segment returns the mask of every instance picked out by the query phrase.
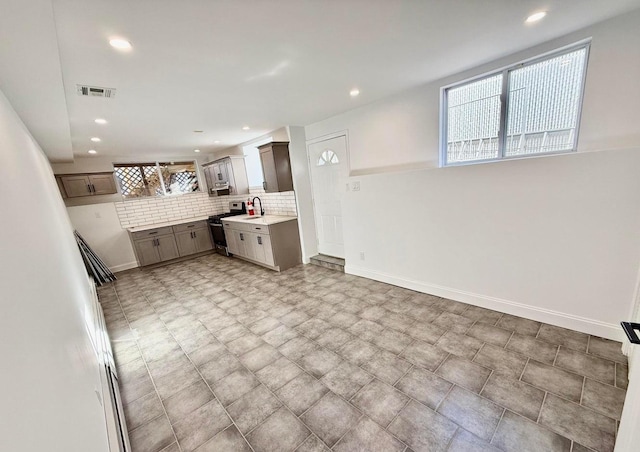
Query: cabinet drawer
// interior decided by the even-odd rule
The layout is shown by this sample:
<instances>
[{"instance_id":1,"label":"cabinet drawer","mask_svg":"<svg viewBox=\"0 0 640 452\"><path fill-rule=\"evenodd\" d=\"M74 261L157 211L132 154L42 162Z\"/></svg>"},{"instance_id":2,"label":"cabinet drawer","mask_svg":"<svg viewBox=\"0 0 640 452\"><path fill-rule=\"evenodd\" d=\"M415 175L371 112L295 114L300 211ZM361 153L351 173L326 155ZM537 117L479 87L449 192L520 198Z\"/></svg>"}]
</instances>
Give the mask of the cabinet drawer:
<instances>
[{"instance_id":1,"label":"cabinet drawer","mask_svg":"<svg viewBox=\"0 0 640 452\"><path fill-rule=\"evenodd\" d=\"M187 231L198 229L202 229L207 227L207 225L206 221L202 220L198 221L197 221L175 225L173 227L173 232L177 233Z\"/></svg>"},{"instance_id":2,"label":"cabinet drawer","mask_svg":"<svg viewBox=\"0 0 640 452\"><path fill-rule=\"evenodd\" d=\"M269 226L263 225L249 225L251 229L250 230L257 233L265 235L269 235L270 234L269 230Z\"/></svg>"},{"instance_id":3,"label":"cabinet drawer","mask_svg":"<svg viewBox=\"0 0 640 452\"><path fill-rule=\"evenodd\" d=\"M132 235L133 239L136 240L152 237L155 237L163 235L173 234L173 230L171 226L166 226L168 227L164 227L146 230L145 231L133 232Z\"/></svg>"},{"instance_id":4,"label":"cabinet drawer","mask_svg":"<svg viewBox=\"0 0 640 452\"><path fill-rule=\"evenodd\" d=\"M229 229L231 229L241 231L245 231L249 232L253 229L251 229L252 225L248 224L241 223L235 222L228 222L223 220L223 224L224 228Z\"/></svg>"}]
</instances>

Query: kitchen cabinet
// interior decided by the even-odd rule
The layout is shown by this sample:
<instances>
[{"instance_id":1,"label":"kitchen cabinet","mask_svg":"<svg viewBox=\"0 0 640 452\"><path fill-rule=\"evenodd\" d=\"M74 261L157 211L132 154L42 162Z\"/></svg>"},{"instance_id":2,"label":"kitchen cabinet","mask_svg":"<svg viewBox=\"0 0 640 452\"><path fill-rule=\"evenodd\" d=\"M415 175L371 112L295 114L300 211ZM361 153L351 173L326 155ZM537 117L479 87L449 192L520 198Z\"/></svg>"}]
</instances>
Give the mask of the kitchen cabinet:
<instances>
[{"instance_id":1,"label":"kitchen cabinet","mask_svg":"<svg viewBox=\"0 0 640 452\"><path fill-rule=\"evenodd\" d=\"M292 175L290 161L289 157L288 142L272 142L258 147L264 176L263 188L267 193L276 192L293 191L293 186Z\"/></svg>"},{"instance_id":2,"label":"kitchen cabinet","mask_svg":"<svg viewBox=\"0 0 640 452\"><path fill-rule=\"evenodd\" d=\"M113 173L93 173L90 174L56 175L59 187L61 187L61 192L64 198L69 198L98 195L117 194L117 187L114 178Z\"/></svg>"},{"instance_id":3,"label":"kitchen cabinet","mask_svg":"<svg viewBox=\"0 0 640 452\"><path fill-rule=\"evenodd\" d=\"M177 258L179 254L174 236L172 235L166 235L164 236L156 237L139 240L134 242L136 253L138 257L140 266L145 266Z\"/></svg>"},{"instance_id":4,"label":"kitchen cabinet","mask_svg":"<svg viewBox=\"0 0 640 452\"><path fill-rule=\"evenodd\" d=\"M212 250L213 245L206 221L200 220L173 225L132 232L129 232L133 243L135 252L140 266L150 265Z\"/></svg>"},{"instance_id":5,"label":"kitchen cabinet","mask_svg":"<svg viewBox=\"0 0 640 452\"><path fill-rule=\"evenodd\" d=\"M246 255L246 247L245 236L246 232L241 231L232 229L228 229L225 233L228 241L228 248L230 253L235 255L242 256Z\"/></svg>"},{"instance_id":6,"label":"kitchen cabinet","mask_svg":"<svg viewBox=\"0 0 640 452\"><path fill-rule=\"evenodd\" d=\"M184 256L211 250L213 247L206 221L199 221L201 222L196 222L173 226L178 251L180 256Z\"/></svg>"},{"instance_id":7,"label":"kitchen cabinet","mask_svg":"<svg viewBox=\"0 0 640 452\"><path fill-rule=\"evenodd\" d=\"M238 195L249 194L249 186L244 156L229 156L203 165L209 196Z\"/></svg>"},{"instance_id":8,"label":"kitchen cabinet","mask_svg":"<svg viewBox=\"0 0 640 452\"><path fill-rule=\"evenodd\" d=\"M301 252L298 234L297 219L292 218L283 221L267 225L261 224L252 224L248 221L236 220L223 220L224 229L228 244L229 252L235 256L275 270L281 271L301 263Z\"/></svg>"}]
</instances>

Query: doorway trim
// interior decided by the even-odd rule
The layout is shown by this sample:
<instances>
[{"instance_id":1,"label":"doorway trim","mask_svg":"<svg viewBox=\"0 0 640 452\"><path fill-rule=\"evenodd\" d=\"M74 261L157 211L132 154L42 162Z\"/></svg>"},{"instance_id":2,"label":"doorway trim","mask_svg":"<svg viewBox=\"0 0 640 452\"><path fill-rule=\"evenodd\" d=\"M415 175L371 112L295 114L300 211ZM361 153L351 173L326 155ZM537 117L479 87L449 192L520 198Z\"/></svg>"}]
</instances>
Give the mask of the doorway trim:
<instances>
[{"instance_id":1,"label":"doorway trim","mask_svg":"<svg viewBox=\"0 0 640 452\"><path fill-rule=\"evenodd\" d=\"M350 153L349 133L347 129L342 130L330 133L306 140L306 153L309 179L309 183L311 190L312 207L314 218L315 232L316 250L319 244L319 240L316 213L317 215L315 194L313 189L312 172L312 164L310 156L310 146L321 142L340 137L344 137L346 146L346 157L347 179L351 176ZM343 238L344 236L344 230L343 232Z\"/></svg>"}]
</instances>

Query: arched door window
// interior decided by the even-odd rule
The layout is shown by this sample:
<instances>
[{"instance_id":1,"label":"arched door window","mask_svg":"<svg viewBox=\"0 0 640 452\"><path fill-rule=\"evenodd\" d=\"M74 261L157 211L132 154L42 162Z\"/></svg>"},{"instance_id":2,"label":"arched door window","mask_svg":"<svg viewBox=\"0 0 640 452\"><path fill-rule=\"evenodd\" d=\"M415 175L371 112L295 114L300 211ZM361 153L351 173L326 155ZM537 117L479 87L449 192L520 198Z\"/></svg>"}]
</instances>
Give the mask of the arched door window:
<instances>
[{"instance_id":1,"label":"arched door window","mask_svg":"<svg viewBox=\"0 0 640 452\"><path fill-rule=\"evenodd\" d=\"M339 163L339 161L338 157L335 152L329 149L325 149L322 153L318 159L317 165L322 166L328 164L335 164Z\"/></svg>"}]
</instances>

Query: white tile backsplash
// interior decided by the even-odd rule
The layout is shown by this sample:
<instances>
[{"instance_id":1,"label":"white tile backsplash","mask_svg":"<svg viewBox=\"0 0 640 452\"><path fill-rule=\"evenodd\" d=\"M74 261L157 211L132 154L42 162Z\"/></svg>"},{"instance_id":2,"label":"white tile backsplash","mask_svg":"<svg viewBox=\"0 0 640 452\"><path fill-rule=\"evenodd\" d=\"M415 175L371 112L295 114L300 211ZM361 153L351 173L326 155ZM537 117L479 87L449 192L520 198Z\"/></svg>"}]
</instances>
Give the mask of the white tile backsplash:
<instances>
[{"instance_id":1,"label":"white tile backsplash","mask_svg":"<svg viewBox=\"0 0 640 452\"><path fill-rule=\"evenodd\" d=\"M295 195L293 191L277 193L266 193L262 190L252 190L250 195L211 197L206 193L196 193L172 197L143 198L114 203L122 227L127 228L183 219L187 219L199 216L207 216L229 211L229 201L246 200L255 196L260 196L266 214L277 215L298 216L295 201Z\"/></svg>"}]
</instances>

